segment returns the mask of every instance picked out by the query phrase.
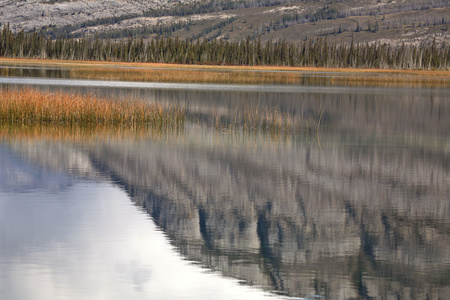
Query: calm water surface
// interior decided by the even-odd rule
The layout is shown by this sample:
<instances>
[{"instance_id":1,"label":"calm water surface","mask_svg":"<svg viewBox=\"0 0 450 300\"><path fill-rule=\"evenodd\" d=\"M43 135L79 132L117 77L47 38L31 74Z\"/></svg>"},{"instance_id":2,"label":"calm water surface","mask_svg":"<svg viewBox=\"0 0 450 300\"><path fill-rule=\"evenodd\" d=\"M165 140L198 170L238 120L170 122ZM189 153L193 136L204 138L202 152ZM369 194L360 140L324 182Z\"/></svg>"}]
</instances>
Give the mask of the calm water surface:
<instances>
[{"instance_id":1,"label":"calm water surface","mask_svg":"<svg viewBox=\"0 0 450 300\"><path fill-rule=\"evenodd\" d=\"M0 77L2 88L26 84L45 89L63 89L124 97L133 96L145 101L184 104L192 121L180 132L148 132L136 138L105 135L96 139L56 138L41 131L32 135L3 128L0 137L0 299L255 299L288 297L338 299L446 299L450 293L450 88L271 86L159 85L155 84L90 81L88 85L70 80ZM219 114L224 122L233 121L237 112L250 108L275 108L302 122L322 117L319 131L285 136L276 134L217 131L212 124L212 116Z\"/></svg>"}]
</instances>

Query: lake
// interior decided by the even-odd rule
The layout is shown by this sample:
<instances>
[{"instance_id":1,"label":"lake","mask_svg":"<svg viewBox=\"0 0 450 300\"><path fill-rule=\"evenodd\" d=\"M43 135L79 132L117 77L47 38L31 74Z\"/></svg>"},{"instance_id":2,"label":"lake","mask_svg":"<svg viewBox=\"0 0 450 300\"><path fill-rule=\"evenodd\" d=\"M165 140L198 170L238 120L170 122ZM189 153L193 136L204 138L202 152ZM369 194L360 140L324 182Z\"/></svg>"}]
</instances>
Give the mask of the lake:
<instances>
[{"instance_id":1,"label":"lake","mask_svg":"<svg viewBox=\"0 0 450 300\"><path fill-rule=\"evenodd\" d=\"M0 65L0 69L9 68L0 79L2 89L30 86L38 89L67 91L73 93L91 93L105 97L134 98L150 103L185 106L188 121L181 130L150 130L139 132L64 132L50 128L0 128L0 299L413 299L445 299L450 293L450 84L387 83L376 78L365 84L333 82L335 74L319 73L298 74L299 80L283 84L275 82L261 84L132 82L72 77L69 66ZM288 133L278 130L253 130L251 125L246 128L249 115L271 115L271 111L281 115L299 128ZM344 78L355 75L337 74Z\"/></svg>"}]
</instances>

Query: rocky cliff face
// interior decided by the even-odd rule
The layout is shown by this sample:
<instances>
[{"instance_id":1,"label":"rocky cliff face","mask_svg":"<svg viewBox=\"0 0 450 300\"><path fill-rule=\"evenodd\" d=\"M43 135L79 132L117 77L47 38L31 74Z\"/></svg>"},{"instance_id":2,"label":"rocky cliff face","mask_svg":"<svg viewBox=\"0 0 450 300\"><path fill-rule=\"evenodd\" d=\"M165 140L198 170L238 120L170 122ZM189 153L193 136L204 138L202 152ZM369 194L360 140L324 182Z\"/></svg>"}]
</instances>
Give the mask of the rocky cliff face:
<instances>
[{"instance_id":1,"label":"rocky cliff face","mask_svg":"<svg viewBox=\"0 0 450 300\"><path fill-rule=\"evenodd\" d=\"M9 23L13 31L38 31L43 29L53 38L69 35L73 37L94 36L110 39L126 39L132 34L138 37L151 38L161 34L187 39L207 38L239 41L248 37L255 38L260 37L263 42L269 40L276 41L281 39L298 44L310 38L327 36L328 42L381 42L395 45L429 43L434 41L439 45L443 42L448 42L450 38L448 30L450 6L448 1L444 0L379 1L375 0L359 1L347 0L330 2L325 4L321 1L282 0L274 2L257 0L253 1L212 1L182 0L178 1L164 0L59 0L30 0L20 1L0 0L0 23L5 24Z\"/></svg>"},{"instance_id":2,"label":"rocky cliff face","mask_svg":"<svg viewBox=\"0 0 450 300\"><path fill-rule=\"evenodd\" d=\"M64 1L50 0L38 0L16 1L2 0L0 3L0 19L3 24L10 23L11 28L16 31L25 30L25 31L38 30L43 26L55 26L59 27L76 24L98 19L123 16L136 14L140 15L145 11L152 9L157 9L169 2L165 0L154 0L150 1L134 0L68 0Z\"/></svg>"}]
</instances>

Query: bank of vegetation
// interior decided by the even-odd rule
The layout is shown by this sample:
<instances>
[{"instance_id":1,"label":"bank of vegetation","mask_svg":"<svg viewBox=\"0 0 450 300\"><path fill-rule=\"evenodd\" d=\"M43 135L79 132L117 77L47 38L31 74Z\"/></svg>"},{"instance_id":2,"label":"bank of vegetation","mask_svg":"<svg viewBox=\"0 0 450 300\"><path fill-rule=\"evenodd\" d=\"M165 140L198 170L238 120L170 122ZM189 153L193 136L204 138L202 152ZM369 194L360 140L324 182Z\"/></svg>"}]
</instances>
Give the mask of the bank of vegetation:
<instances>
[{"instance_id":1,"label":"bank of vegetation","mask_svg":"<svg viewBox=\"0 0 450 300\"><path fill-rule=\"evenodd\" d=\"M314 112L310 112L301 116L295 115L289 112L282 111L278 108L274 107L264 107L251 105L235 111L233 114L227 116L221 115L215 111L212 112L207 124L217 130L232 133L245 133L250 134L261 133L273 135L279 135L284 137L302 134L309 135L313 132L318 133L322 119L324 110L321 108Z\"/></svg>"},{"instance_id":2,"label":"bank of vegetation","mask_svg":"<svg viewBox=\"0 0 450 300\"><path fill-rule=\"evenodd\" d=\"M0 132L9 134L13 132L60 135L95 136L122 137L126 136L141 137L147 134L156 134L168 130L181 131L187 122L196 126L204 126L231 133L262 133L275 135L290 136L318 131L322 117L322 109L315 115L296 116L288 112L283 112L276 108L250 106L236 111L230 115L220 114L213 109L206 118L205 115L187 111L179 105L169 107L158 104L148 104L135 100L101 98L91 94L79 94L57 91L43 91L31 88L14 89L0 89Z\"/></svg>"},{"instance_id":3,"label":"bank of vegetation","mask_svg":"<svg viewBox=\"0 0 450 300\"><path fill-rule=\"evenodd\" d=\"M185 115L183 109L175 107L166 107L156 104L149 105L135 100L117 100L105 99L92 95L87 95L59 92L46 92L28 88L24 89L0 89L0 125L45 125L89 127L104 126L123 126L127 127L146 126L156 128L178 128L183 126Z\"/></svg>"},{"instance_id":4,"label":"bank of vegetation","mask_svg":"<svg viewBox=\"0 0 450 300\"><path fill-rule=\"evenodd\" d=\"M252 40L248 39L237 42L232 42L216 39L209 41L205 39L197 39L196 41L159 37L148 42L141 39L130 39L119 41L104 40L97 38L83 38L77 39L59 38L54 40L35 33L21 32L14 34L6 24L0 32L0 56L12 58L34 58L66 60L84 60L126 62L143 62L189 64L244 65L308 66L313 67L407 69L449 69L450 63L450 47L444 43L433 42L428 44L395 46L381 43L359 44L329 43L326 37L321 37L305 41L299 45L280 40L275 42L270 41L263 43L258 39Z\"/></svg>"}]
</instances>

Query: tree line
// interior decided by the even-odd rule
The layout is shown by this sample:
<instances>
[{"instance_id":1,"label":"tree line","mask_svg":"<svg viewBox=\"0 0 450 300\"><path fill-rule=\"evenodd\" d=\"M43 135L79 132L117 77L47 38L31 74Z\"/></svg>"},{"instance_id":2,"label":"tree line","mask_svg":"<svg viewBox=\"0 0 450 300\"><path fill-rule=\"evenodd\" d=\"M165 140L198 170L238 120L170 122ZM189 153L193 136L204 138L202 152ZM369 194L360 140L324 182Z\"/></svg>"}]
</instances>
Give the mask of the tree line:
<instances>
[{"instance_id":1,"label":"tree line","mask_svg":"<svg viewBox=\"0 0 450 300\"><path fill-rule=\"evenodd\" d=\"M435 41L428 44L396 46L382 43L360 44L329 43L326 37L320 37L308 40L298 45L281 40L262 42L260 38L252 40L248 38L239 42L232 42L216 39L209 41L205 39L189 40L182 40L178 38L170 38L158 37L149 41L135 38L119 41L104 40L97 38L82 38L78 39L60 38L54 40L35 33L28 33L22 32L14 33L10 30L9 25L5 25L0 31L0 57L54 59L135 62L147 62L193 64L238 65L268 65L293 66L338 67L373 68L417 69L450 69L450 47L444 43L440 44Z\"/></svg>"}]
</instances>

